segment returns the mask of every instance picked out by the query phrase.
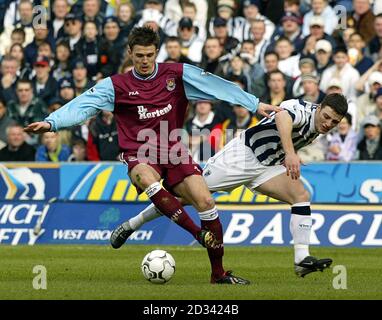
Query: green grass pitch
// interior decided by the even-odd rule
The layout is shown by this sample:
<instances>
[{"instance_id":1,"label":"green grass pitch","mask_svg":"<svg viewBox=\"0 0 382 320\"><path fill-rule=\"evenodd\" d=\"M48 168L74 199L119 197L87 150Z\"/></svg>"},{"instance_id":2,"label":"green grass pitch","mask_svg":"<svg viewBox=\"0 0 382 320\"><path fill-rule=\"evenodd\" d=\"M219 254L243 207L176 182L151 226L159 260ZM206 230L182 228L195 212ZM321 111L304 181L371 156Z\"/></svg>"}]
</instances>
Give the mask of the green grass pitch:
<instances>
[{"instance_id":1,"label":"green grass pitch","mask_svg":"<svg viewBox=\"0 0 382 320\"><path fill-rule=\"evenodd\" d=\"M334 261L331 269L310 274L303 278L299 278L293 274L293 249L285 247L225 247L225 265L227 269L233 269L235 273L252 281L250 286L209 285L209 263L205 249L196 247L127 245L117 251L108 246L40 245L38 246L0 246L0 299L127 299L144 300L167 299L175 300L182 299L226 299L230 300L283 299L382 299L382 278L380 274L382 267L382 248L357 249L351 248L311 248L311 254L321 257L331 257ZM163 285L152 284L143 278L140 268L140 264L145 254L156 248L164 249L172 254L176 262L176 272L171 281ZM32 281L36 275L32 272L34 265L44 265L47 270L47 290L33 290ZM333 280L338 274L332 273L335 265L342 265L346 267L347 278L346 289L333 289Z\"/></svg>"}]
</instances>

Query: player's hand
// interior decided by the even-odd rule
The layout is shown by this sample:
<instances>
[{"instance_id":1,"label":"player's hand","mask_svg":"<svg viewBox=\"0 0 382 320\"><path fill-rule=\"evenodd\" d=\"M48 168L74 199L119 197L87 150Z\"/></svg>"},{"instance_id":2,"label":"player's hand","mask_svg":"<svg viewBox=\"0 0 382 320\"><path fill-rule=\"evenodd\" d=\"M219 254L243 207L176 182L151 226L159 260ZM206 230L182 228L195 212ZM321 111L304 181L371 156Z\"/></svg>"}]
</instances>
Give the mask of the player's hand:
<instances>
[{"instance_id":1,"label":"player's hand","mask_svg":"<svg viewBox=\"0 0 382 320\"><path fill-rule=\"evenodd\" d=\"M49 132L51 129L51 124L48 122L43 121L41 122L35 122L30 124L26 127L24 129L25 132L32 133L41 134L39 133Z\"/></svg>"},{"instance_id":2,"label":"player's hand","mask_svg":"<svg viewBox=\"0 0 382 320\"><path fill-rule=\"evenodd\" d=\"M257 112L258 114L267 118L270 118L270 116L269 114L273 112L279 112L283 110L283 109L277 106L272 106L274 105L267 104L260 102L258 106Z\"/></svg>"},{"instance_id":3,"label":"player's hand","mask_svg":"<svg viewBox=\"0 0 382 320\"><path fill-rule=\"evenodd\" d=\"M302 162L299 156L295 153L289 153L288 155L287 153L284 161L284 165L286 168L286 170L287 176L291 176L292 180L296 180L299 179L300 175L300 166L302 163Z\"/></svg>"}]
</instances>

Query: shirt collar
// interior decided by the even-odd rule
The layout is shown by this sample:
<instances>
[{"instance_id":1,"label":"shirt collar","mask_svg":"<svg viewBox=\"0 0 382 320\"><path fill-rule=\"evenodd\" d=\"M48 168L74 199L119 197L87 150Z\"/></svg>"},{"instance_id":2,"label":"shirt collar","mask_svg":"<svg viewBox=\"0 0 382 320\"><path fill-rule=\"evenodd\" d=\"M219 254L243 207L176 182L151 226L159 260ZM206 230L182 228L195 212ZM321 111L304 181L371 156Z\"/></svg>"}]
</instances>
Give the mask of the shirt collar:
<instances>
[{"instance_id":1,"label":"shirt collar","mask_svg":"<svg viewBox=\"0 0 382 320\"><path fill-rule=\"evenodd\" d=\"M153 73L148 76L145 77L141 75L137 72L136 72L135 68L132 69L132 73L134 77L140 80L150 80L154 78L157 75L158 71L158 63L155 63L155 67Z\"/></svg>"}]
</instances>

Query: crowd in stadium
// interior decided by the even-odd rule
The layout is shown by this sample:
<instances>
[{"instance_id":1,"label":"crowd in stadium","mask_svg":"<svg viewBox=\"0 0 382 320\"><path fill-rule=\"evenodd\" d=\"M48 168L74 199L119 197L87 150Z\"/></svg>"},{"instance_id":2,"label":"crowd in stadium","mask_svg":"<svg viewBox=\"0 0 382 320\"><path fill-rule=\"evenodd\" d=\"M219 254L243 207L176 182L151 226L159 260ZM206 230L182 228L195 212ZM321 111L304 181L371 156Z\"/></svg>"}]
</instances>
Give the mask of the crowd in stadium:
<instances>
[{"instance_id":1,"label":"crowd in stadium","mask_svg":"<svg viewBox=\"0 0 382 320\"><path fill-rule=\"evenodd\" d=\"M118 138L116 126L112 113L104 111L88 123L66 130L35 135L29 135L22 131L29 123L42 120L50 113L89 89L100 80L115 74L129 71L132 67L126 48L128 34L135 26L149 26L159 33L161 41L157 61L189 63L234 82L266 103L277 105L288 99L298 98L319 104L327 93L343 93L348 100L349 112L335 132L321 137L312 145L298 152L303 161L321 161L382 160L382 1L376 0L184 0L76 0L31 1L27 0L0 0L0 161L95 161L118 160ZM202 162L219 150L239 132L256 124L260 119L242 107L208 101L198 101L190 105L185 129L190 135L189 142L194 161Z\"/></svg>"}]
</instances>

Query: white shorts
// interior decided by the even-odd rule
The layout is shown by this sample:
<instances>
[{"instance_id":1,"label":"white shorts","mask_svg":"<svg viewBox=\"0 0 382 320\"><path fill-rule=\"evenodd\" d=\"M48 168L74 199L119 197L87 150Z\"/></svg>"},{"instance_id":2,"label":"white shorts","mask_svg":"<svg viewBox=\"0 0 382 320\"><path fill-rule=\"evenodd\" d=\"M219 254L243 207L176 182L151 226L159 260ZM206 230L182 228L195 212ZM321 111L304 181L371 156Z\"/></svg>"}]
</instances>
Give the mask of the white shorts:
<instances>
[{"instance_id":1,"label":"white shorts","mask_svg":"<svg viewBox=\"0 0 382 320\"><path fill-rule=\"evenodd\" d=\"M265 166L258 161L250 147L245 145L244 131L237 137L232 140L221 150L211 158L207 162L203 170L203 176L208 186L210 191L230 191L242 185L246 185L253 193L257 187L276 176L285 173L286 169L283 165Z\"/></svg>"}]
</instances>

